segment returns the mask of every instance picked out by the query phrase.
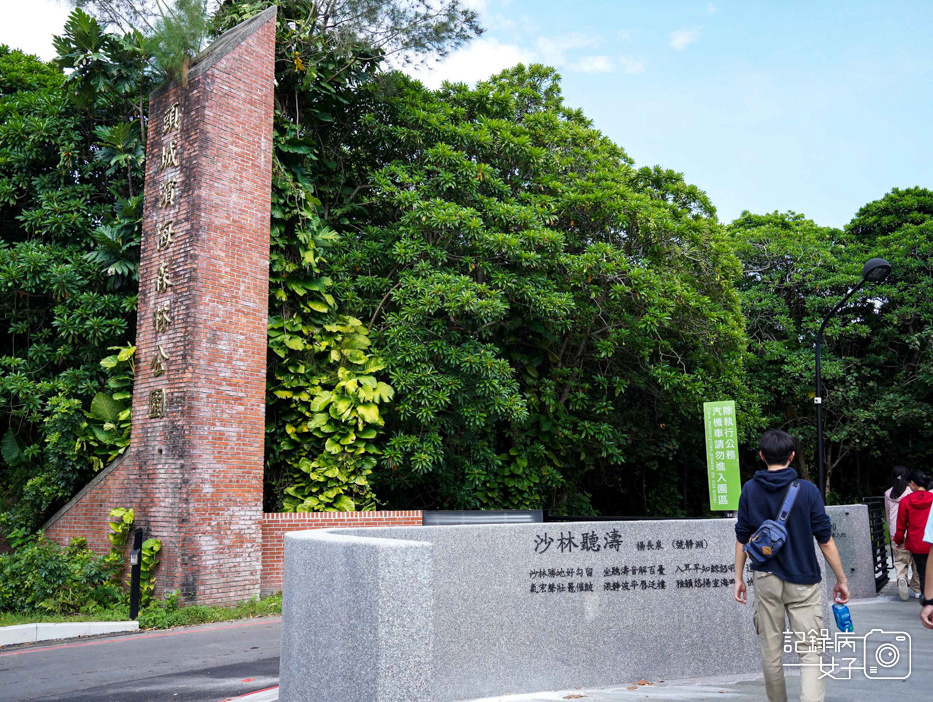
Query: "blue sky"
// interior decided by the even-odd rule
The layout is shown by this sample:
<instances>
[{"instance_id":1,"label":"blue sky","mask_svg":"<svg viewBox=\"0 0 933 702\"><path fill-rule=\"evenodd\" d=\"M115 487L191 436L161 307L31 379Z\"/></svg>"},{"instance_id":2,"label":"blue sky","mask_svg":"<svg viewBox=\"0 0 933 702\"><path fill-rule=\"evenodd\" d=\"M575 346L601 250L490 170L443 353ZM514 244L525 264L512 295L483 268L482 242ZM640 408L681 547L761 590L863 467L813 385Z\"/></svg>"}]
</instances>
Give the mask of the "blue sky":
<instances>
[{"instance_id":1,"label":"blue sky","mask_svg":"<svg viewBox=\"0 0 933 702\"><path fill-rule=\"evenodd\" d=\"M481 13L487 32L480 40L419 77L434 85L446 78L473 82L518 61L550 63L561 71L567 103L582 108L600 130L625 148L639 165L659 165L676 170L708 192L723 221L730 221L746 208L754 212L794 209L827 226L844 226L862 205L883 195L893 187L933 186L933 143L929 126L933 121L933 45L928 36L933 23L933 2L872 2L825 0L770 2L556 0L469 0ZM51 33L60 31L67 9L52 0L0 0L0 41L51 57Z\"/></svg>"},{"instance_id":2,"label":"blue sky","mask_svg":"<svg viewBox=\"0 0 933 702\"><path fill-rule=\"evenodd\" d=\"M625 148L639 165L661 165L684 173L687 180L706 190L725 222L747 209L756 212L793 209L827 226L844 226L862 205L883 195L893 187L933 186L933 91L933 44L928 36L933 23L933 2L709 2L661 1L649 2L488 0L482 5L489 29L482 40L468 50L461 71L451 71L453 78L469 79L469 64L481 72L497 54L559 64L567 102L582 108L600 130Z\"/></svg>"}]
</instances>

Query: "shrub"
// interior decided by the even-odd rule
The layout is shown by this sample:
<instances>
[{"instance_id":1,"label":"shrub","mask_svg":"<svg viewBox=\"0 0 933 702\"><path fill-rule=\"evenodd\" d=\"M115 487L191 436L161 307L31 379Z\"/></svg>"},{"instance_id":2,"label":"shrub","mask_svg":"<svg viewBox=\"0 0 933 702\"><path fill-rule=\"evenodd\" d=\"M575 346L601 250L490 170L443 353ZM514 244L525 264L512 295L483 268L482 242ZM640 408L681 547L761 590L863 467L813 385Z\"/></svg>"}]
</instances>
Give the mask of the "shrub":
<instances>
[{"instance_id":1,"label":"shrub","mask_svg":"<svg viewBox=\"0 0 933 702\"><path fill-rule=\"evenodd\" d=\"M281 594L245 601L233 606L210 606L200 605L180 606L178 592L166 593L164 601L154 600L141 611L138 620L141 629L162 629L177 626L189 626L213 622L281 614Z\"/></svg>"},{"instance_id":2,"label":"shrub","mask_svg":"<svg viewBox=\"0 0 933 702\"><path fill-rule=\"evenodd\" d=\"M22 542L12 553L0 555L0 612L35 612L65 614L83 613L89 614L114 606L123 600L125 594L112 581L113 567L106 557L98 556L89 550L84 539L75 537L65 549L40 535Z\"/></svg>"}]
</instances>

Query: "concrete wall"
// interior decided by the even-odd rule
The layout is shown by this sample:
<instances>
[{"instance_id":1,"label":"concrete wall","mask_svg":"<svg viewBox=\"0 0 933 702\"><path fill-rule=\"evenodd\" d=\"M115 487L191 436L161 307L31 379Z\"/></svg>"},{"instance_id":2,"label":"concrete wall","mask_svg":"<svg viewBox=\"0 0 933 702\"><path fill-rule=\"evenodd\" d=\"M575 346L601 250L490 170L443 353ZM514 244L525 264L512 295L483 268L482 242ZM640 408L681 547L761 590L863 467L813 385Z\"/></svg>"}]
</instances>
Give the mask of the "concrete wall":
<instances>
[{"instance_id":1,"label":"concrete wall","mask_svg":"<svg viewBox=\"0 0 933 702\"><path fill-rule=\"evenodd\" d=\"M281 700L345 701L444 701L541 690L617 684L642 678L713 676L749 672L759 669L758 645L752 627L752 610L733 601L734 519L619 522L330 530L286 534ZM854 594L869 596L862 574L871 569L870 554L856 542L869 540L865 507L831 508L844 552L849 549L867 562L847 562Z\"/></svg>"},{"instance_id":2,"label":"concrete wall","mask_svg":"<svg viewBox=\"0 0 933 702\"><path fill-rule=\"evenodd\" d=\"M848 577L851 594L853 598L868 598L876 595L868 513L868 508L864 505L827 506L827 511L833 522L833 536L838 548ZM834 580L828 568L824 567L824 581L828 586L830 593Z\"/></svg>"}]
</instances>

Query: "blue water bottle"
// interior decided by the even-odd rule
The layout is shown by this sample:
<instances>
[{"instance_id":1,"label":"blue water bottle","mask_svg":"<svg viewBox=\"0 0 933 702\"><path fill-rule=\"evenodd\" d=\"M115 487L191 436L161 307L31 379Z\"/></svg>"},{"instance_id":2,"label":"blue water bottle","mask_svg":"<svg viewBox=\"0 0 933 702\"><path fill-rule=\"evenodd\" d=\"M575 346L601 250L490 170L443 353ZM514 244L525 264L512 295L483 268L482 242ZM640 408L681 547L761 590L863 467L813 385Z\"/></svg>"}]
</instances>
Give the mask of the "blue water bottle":
<instances>
[{"instance_id":1,"label":"blue water bottle","mask_svg":"<svg viewBox=\"0 0 933 702\"><path fill-rule=\"evenodd\" d=\"M850 612L847 606L843 604L835 603L832 608L837 626L841 632L850 633L855 631Z\"/></svg>"}]
</instances>

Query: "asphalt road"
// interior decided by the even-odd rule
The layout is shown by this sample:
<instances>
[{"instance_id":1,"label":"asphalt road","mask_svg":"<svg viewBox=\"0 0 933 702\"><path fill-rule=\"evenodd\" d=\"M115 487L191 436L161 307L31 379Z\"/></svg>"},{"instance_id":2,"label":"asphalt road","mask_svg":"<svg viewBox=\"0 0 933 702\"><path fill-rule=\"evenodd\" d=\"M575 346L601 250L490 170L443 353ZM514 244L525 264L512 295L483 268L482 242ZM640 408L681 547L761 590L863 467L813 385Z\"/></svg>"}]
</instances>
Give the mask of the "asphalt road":
<instances>
[{"instance_id":1,"label":"asphalt road","mask_svg":"<svg viewBox=\"0 0 933 702\"><path fill-rule=\"evenodd\" d=\"M271 617L243 621L147 632L2 648L0 652L0 702L32 700L82 702L105 700L144 701L213 702L278 685L281 618Z\"/></svg>"}]
</instances>

